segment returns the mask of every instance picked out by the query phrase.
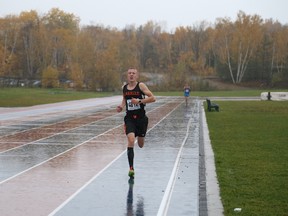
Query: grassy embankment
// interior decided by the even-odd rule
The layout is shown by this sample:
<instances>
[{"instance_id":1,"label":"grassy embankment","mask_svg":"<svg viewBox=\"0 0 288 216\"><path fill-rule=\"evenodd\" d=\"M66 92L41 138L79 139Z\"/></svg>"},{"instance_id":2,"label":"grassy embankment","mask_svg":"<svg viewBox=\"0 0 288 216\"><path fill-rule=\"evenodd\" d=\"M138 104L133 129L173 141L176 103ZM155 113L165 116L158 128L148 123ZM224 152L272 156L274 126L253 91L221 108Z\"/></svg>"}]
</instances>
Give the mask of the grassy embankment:
<instances>
[{"instance_id":1,"label":"grassy embankment","mask_svg":"<svg viewBox=\"0 0 288 216\"><path fill-rule=\"evenodd\" d=\"M288 207L287 203L288 191L288 132L288 101L276 102L278 101L216 101L220 106L221 110L219 113L215 112L206 112L210 136L215 157L216 170L220 186L221 196L225 211L225 216L236 215L250 215L281 216L288 215ZM236 207L242 208L241 214L233 211Z\"/></svg>"},{"instance_id":2,"label":"grassy embankment","mask_svg":"<svg viewBox=\"0 0 288 216\"><path fill-rule=\"evenodd\" d=\"M58 89L52 89L30 88L0 88L0 107L14 107L29 106L41 104L53 103L65 101L91 98L100 97L111 96L117 94L121 94L120 92L116 93L108 92L84 92L68 90ZM240 91L223 91L191 92L191 96L209 97L218 96L222 96L226 97L233 96L260 96L261 91L257 90L244 90ZM155 92L155 95L162 96L183 96L183 92Z\"/></svg>"},{"instance_id":3,"label":"grassy embankment","mask_svg":"<svg viewBox=\"0 0 288 216\"><path fill-rule=\"evenodd\" d=\"M29 88L0 88L0 107L23 107L36 105L43 104L53 103L67 101L84 99L109 96L113 96L113 93L101 92L84 92L67 90L57 89L51 89Z\"/></svg>"}]
</instances>

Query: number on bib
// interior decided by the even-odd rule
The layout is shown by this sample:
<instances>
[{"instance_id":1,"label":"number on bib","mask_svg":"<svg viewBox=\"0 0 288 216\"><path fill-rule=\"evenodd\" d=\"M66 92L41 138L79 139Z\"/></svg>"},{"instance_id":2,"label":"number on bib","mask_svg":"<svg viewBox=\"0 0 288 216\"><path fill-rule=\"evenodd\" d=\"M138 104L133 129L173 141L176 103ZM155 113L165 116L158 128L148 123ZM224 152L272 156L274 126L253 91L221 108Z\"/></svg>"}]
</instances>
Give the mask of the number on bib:
<instances>
[{"instance_id":1,"label":"number on bib","mask_svg":"<svg viewBox=\"0 0 288 216\"><path fill-rule=\"evenodd\" d=\"M141 109L140 104L134 104L130 101L132 100L130 99L127 100L128 109L129 111Z\"/></svg>"}]
</instances>

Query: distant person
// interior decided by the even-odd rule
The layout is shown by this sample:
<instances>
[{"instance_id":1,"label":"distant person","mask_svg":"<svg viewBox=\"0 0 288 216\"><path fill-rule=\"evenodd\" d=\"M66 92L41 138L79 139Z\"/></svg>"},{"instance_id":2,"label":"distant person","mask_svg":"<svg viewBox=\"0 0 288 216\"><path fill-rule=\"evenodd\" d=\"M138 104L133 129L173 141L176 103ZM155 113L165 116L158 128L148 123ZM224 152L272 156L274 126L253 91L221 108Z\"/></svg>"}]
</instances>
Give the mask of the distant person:
<instances>
[{"instance_id":1,"label":"distant person","mask_svg":"<svg viewBox=\"0 0 288 216\"><path fill-rule=\"evenodd\" d=\"M137 136L138 145L141 149L144 145L144 139L147 131L148 123L148 118L145 111L145 104L155 102L156 100L153 94L143 82L138 82L139 74L136 68L130 68L127 72L127 83L123 87L123 97L122 102L117 108L117 112L121 112L125 106L126 108L126 114L124 118L124 123L126 136L128 141L127 150L127 154L129 166L129 171L128 176L133 179L135 174L134 167L134 144Z\"/></svg>"},{"instance_id":2,"label":"distant person","mask_svg":"<svg viewBox=\"0 0 288 216\"><path fill-rule=\"evenodd\" d=\"M271 92L268 92L267 99L270 101L272 97L271 94Z\"/></svg>"},{"instance_id":3,"label":"distant person","mask_svg":"<svg viewBox=\"0 0 288 216\"><path fill-rule=\"evenodd\" d=\"M190 95L190 86L186 83L184 86L184 95L186 107L188 106L188 99Z\"/></svg>"}]
</instances>

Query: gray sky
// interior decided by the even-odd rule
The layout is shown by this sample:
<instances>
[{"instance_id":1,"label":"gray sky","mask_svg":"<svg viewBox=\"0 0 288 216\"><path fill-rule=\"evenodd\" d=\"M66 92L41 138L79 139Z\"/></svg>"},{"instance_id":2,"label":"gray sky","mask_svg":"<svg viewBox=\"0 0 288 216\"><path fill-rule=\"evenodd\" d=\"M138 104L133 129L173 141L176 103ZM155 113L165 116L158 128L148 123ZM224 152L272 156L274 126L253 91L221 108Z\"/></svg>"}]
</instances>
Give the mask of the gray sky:
<instances>
[{"instance_id":1,"label":"gray sky","mask_svg":"<svg viewBox=\"0 0 288 216\"><path fill-rule=\"evenodd\" d=\"M252 15L256 14L260 16L264 19L268 19L272 18L275 22L277 20L283 24L288 24L288 11L287 13L288 4L288 0L197 0L142 0L144 1L136 0L0 0L0 17L13 14L18 15L24 11L36 10L41 15L46 14L50 9L55 7L67 13L72 13L80 18L82 24L100 24L106 26L114 27L121 29L128 25L134 24L137 27L151 21L158 23L167 31L174 30L178 26L192 26L204 20L213 24L219 16L222 18L227 17L234 21L239 11L243 11L248 15Z\"/></svg>"}]
</instances>

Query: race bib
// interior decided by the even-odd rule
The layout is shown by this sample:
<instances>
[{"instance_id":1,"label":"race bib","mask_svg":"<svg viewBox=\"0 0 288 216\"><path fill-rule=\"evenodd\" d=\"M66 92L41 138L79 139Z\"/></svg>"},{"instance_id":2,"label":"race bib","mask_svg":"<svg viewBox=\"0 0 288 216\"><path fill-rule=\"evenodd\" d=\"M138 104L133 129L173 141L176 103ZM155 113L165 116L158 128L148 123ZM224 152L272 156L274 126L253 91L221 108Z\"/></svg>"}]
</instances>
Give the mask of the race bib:
<instances>
[{"instance_id":1,"label":"race bib","mask_svg":"<svg viewBox=\"0 0 288 216\"><path fill-rule=\"evenodd\" d=\"M141 109L140 104L132 104L131 99L128 99L127 102L128 111L137 110Z\"/></svg>"}]
</instances>

